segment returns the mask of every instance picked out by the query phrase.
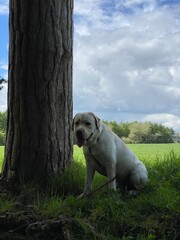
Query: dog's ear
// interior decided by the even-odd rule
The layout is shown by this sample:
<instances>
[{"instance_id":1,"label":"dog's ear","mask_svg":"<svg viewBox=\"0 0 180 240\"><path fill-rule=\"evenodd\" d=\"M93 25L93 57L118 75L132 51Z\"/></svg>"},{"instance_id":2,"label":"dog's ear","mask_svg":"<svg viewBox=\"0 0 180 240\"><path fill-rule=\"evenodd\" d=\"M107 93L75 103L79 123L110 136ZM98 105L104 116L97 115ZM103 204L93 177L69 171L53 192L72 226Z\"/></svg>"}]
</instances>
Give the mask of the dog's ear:
<instances>
[{"instance_id":1,"label":"dog's ear","mask_svg":"<svg viewBox=\"0 0 180 240\"><path fill-rule=\"evenodd\" d=\"M99 118L93 113L89 113L92 114L95 120L95 123L98 130L100 127L100 120L101 122L100 118Z\"/></svg>"},{"instance_id":2,"label":"dog's ear","mask_svg":"<svg viewBox=\"0 0 180 240\"><path fill-rule=\"evenodd\" d=\"M93 116L95 117L95 121L97 129L101 128L100 127L100 120L101 122L100 118L97 117L97 116Z\"/></svg>"},{"instance_id":3,"label":"dog's ear","mask_svg":"<svg viewBox=\"0 0 180 240\"><path fill-rule=\"evenodd\" d=\"M72 124L72 131L74 131L74 122L77 115L78 114L76 114L73 119Z\"/></svg>"},{"instance_id":4,"label":"dog's ear","mask_svg":"<svg viewBox=\"0 0 180 240\"><path fill-rule=\"evenodd\" d=\"M73 117L72 124L72 131L74 131L74 119Z\"/></svg>"}]
</instances>

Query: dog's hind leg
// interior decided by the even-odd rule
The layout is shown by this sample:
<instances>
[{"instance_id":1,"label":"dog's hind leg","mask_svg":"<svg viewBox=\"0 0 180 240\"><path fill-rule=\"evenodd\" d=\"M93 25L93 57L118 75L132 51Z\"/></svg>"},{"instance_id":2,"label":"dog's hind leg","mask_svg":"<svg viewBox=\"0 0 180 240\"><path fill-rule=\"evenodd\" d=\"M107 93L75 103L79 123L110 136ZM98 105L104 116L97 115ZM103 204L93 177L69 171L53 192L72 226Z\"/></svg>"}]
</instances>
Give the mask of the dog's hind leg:
<instances>
[{"instance_id":1,"label":"dog's hind leg","mask_svg":"<svg viewBox=\"0 0 180 240\"><path fill-rule=\"evenodd\" d=\"M144 165L138 165L131 173L128 177L128 180L127 189L130 195L136 195L138 192L140 190L147 184L148 180L148 176L146 168L145 169Z\"/></svg>"}]
</instances>

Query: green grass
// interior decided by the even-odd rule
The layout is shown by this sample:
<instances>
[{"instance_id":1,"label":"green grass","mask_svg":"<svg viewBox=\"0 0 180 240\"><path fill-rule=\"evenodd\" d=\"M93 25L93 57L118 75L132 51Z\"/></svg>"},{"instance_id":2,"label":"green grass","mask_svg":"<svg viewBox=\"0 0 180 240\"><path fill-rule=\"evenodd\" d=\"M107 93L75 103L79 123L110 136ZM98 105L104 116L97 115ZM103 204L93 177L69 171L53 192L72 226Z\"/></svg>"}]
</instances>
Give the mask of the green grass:
<instances>
[{"instance_id":1,"label":"green grass","mask_svg":"<svg viewBox=\"0 0 180 240\"><path fill-rule=\"evenodd\" d=\"M159 159L163 159L165 155L169 154L169 152L173 151L175 154L180 155L180 144L176 143L177 144L173 143L174 144L130 144L128 145L139 158L143 161L153 161L158 158Z\"/></svg>"},{"instance_id":2,"label":"green grass","mask_svg":"<svg viewBox=\"0 0 180 240\"><path fill-rule=\"evenodd\" d=\"M179 239L180 233L179 229L180 213L180 144L138 144L129 146L146 165L149 173L149 182L145 189L136 197L132 197L118 190L115 201L109 197L107 187L94 194L91 198L77 199L78 194L83 190L85 174L85 163L82 150L76 147L74 149L74 162L72 166L67 169L61 178L57 176L52 179L51 183L45 192L34 186L25 186L21 193L21 198L26 199L30 199L31 203L34 207L34 212L39 219L57 218L61 213L69 217L75 219L78 224L73 229L75 239L82 239L87 240L98 239L119 240L117 239L130 240L151 240L158 239L171 240ZM93 186L94 189L105 182L106 178L96 174ZM0 212L13 206L9 203L0 202ZM0 146L0 163L3 158L3 148ZM3 204L5 207L3 210Z\"/></svg>"}]
</instances>

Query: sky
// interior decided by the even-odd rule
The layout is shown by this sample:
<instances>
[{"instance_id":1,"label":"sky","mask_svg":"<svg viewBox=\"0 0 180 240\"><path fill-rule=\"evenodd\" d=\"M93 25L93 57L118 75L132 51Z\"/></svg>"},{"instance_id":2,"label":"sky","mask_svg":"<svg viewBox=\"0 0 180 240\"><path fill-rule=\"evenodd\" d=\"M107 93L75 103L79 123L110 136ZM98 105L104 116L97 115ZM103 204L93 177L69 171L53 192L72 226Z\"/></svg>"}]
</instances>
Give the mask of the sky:
<instances>
[{"instance_id":1,"label":"sky","mask_svg":"<svg viewBox=\"0 0 180 240\"><path fill-rule=\"evenodd\" d=\"M142 121L147 121L156 122L180 132L180 0L74 0L74 54L73 77L73 103L74 113L81 112L91 111L104 120L121 122ZM0 0L0 76L7 78L8 64L8 0ZM5 110L6 106L7 85L0 92L0 111Z\"/></svg>"}]
</instances>

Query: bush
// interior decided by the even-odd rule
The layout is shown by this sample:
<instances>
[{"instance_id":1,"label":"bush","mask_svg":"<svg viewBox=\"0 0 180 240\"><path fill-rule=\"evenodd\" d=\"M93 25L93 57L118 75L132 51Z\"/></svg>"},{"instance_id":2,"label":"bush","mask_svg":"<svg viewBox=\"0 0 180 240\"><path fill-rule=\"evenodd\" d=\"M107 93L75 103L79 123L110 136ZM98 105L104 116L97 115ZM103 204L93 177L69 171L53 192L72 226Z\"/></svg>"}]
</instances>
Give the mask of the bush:
<instances>
[{"instance_id":1,"label":"bush","mask_svg":"<svg viewBox=\"0 0 180 240\"><path fill-rule=\"evenodd\" d=\"M0 112L0 131L5 132L6 132L7 122L7 112Z\"/></svg>"},{"instance_id":2,"label":"bush","mask_svg":"<svg viewBox=\"0 0 180 240\"><path fill-rule=\"evenodd\" d=\"M2 131L0 131L0 146L4 146L5 144L5 133Z\"/></svg>"}]
</instances>

